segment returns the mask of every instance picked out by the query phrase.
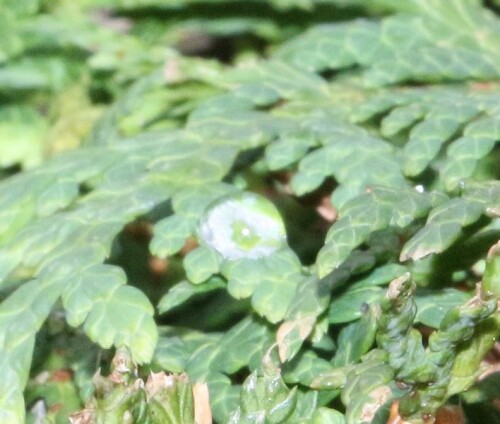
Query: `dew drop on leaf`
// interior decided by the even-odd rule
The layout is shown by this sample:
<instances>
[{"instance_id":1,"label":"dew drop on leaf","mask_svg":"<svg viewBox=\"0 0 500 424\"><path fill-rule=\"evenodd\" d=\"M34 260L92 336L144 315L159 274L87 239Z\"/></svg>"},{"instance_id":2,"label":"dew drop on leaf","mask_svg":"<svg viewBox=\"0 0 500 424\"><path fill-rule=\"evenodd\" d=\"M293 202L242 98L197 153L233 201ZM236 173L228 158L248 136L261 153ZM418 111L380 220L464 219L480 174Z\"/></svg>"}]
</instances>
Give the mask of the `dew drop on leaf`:
<instances>
[{"instance_id":1,"label":"dew drop on leaf","mask_svg":"<svg viewBox=\"0 0 500 424\"><path fill-rule=\"evenodd\" d=\"M221 254L224 259L235 260L243 258L256 259L267 256L286 245L286 233L282 218L274 205L264 197L254 193L244 192L222 198L209 207L202 218L199 225L198 234L201 242L211 247Z\"/></svg>"}]
</instances>

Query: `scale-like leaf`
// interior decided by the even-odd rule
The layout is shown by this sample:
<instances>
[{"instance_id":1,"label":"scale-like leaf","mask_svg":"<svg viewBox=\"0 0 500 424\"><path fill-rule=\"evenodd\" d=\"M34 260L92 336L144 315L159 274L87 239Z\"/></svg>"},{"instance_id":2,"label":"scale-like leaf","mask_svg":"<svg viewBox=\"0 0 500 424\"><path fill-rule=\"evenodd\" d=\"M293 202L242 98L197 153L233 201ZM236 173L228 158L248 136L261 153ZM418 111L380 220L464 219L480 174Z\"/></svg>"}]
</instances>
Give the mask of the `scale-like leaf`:
<instances>
[{"instance_id":1,"label":"scale-like leaf","mask_svg":"<svg viewBox=\"0 0 500 424\"><path fill-rule=\"evenodd\" d=\"M257 260L242 259L234 262L228 262L222 266L222 273L228 280L228 293L237 298L251 297L253 307L258 313L274 323L280 321L284 316L299 284L303 281L300 262L294 253L288 250L284 250L271 256Z\"/></svg>"},{"instance_id":2,"label":"scale-like leaf","mask_svg":"<svg viewBox=\"0 0 500 424\"><path fill-rule=\"evenodd\" d=\"M297 135L292 133L288 135L284 133L280 138L280 140L269 145L266 150L266 162L271 170L275 170L282 169L303 158L310 147L315 145L315 141L310 135L304 134L303 135L299 134Z\"/></svg>"},{"instance_id":3,"label":"scale-like leaf","mask_svg":"<svg viewBox=\"0 0 500 424\"><path fill-rule=\"evenodd\" d=\"M490 249L487 256L485 270L483 275L482 288L484 295L488 296L492 294L498 298L500 295L500 241L493 245Z\"/></svg>"},{"instance_id":4,"label":"scale-like leaf","mask_svg":"<svg viewBox=\"0 0 500 424\"><path fill-rule=\"evenodd\" d=\"M0 326L1 331L0 346L1 357L0 370L5 377L0 387L2 395L0 418L7 424L23 422L24 416L24 403L22 393L27 380L35 341L35 333L39 330L64 286L64 281L59 280L45 281L33 280L20 287L0 305Z\"/></svg>"},{"instance_id":5,"label":"scale-like leaf","mask_svg":"<svg viewBox=\"0 0 500 424\"><path fill-rule=\"evenodd\" d=\"M75 275L81 275L83 279L92 278L92 271L86 276L86 270L91 270L108 256L112 240L123 225L135 216L146 212L169 196L169 192L165 190L163 181L185 173L192 174L191 170L182 167L182 160L196 153L182 146L176 155L175 150L165 151L163 142L154 142L146 154L142 147L134 154L121 147L104 149L108 155L98 161L93 159L103 155L103 148L88 149L88 155L68 153L64 159L60 157L44 168L23 176L19 182L39 180L39 184L32 184L25 193L35 199L53 179L40 179L39 174L46 175L51 172L55 174L63 172L81 180L95 174L104 173L101 178L102 183L96 186L91 193L81 199L72 210L35 221L24 228L18 239L20 243L14 246L4 245L5 254L16 258L17 262L10 262L10 269L2 270L5 275L22 263L29 264L36 274L50 281L74 281ZM81 289L89 291L86 297L94 301L83 327L92 339L106 347L127 345L139 363L151 359L156 340L156 327L152 318L153 309L142 292L132 287L122 286L110 290L111 296L100 297L101 287L84 283ZM128 164L146 172L145 165L149 162L155 171L141 177L136 174L134 179L124 179L119 182L107 178L118 170L113 166L117 158L121 160L118 167L123 166L125 155L128 159ZM79 303L71 309L75 325L85 318L87 311ZM221 174L217 170L222 165L214 165L210 178L220 178ZM206 164L212 161L210 153L203 156ZM108 203L108 195L114 196L115 202ZM37 328L23 330L33 335ZM92 165L80 169L82 161ZM9 191L5 188L4 202L8 199ZM54 291L56 297L62 291ZM17 387L23 387L22 379ZM124 314L124 306L129 312Z\"/></svg>"},{"instance_id":6,"label":"scale-like leaf","mask_svg":"<svg viewBox=\"0 0 500 424\"><path fill-rule=\"evenodd\" d=\"M419 259L433 253L441 252L452 244L460 235L463 227L470 225L477 221L484 212L485 206L482 202L470 200L463 198L456 198L448 201L433 209L429 215L426 225L411 239L404 246L400 256L401 260L414 259Z\"/></svg>"},{"instance_id":7,"label":"scale-like leaf","mask_svg":"<svg viewBox=\"0 0 500 424\"><path fill-rule=\"evenodd\" d=\"M144 294L131 286L121 286L107 299L100 299L95 302L84 324L85 331L93 341L98 342L104 347L119 346L125 346L129 347L134 358L141 363L148 361L152 357L157 338L156 326L152 317L154 310ZM127 314L123 313L125 307Z\"/></svg>"},{"instance_id":8,"label":"scale-like leaf","mask_svg":"<svg viewBox=\"0 0 500 424\"><path fill-rule=\"evenodd\" d=\"M493 116L484 118L474 121L465 128L462 137L454 141L454 143L448 147L446 160L441 171L443 179L448 189L453 188L463 179L471 177L476 168L479 160L483 158L494 148L495 144L500 138L500 121L497 116Z\"/></svg>"},{"instance_id":9,"label":"scale-like leaf","mask_svg":"<svg viewBox=\"0 0 500 424\"><path fill-rule=\"evenodd\" d=\"M201 246L188 253L184 260L184 265L188 279L194 284L199 284L209 279L212 275L217 273L220 269L221 259L220 255L214 250L204 246Z\"/></svg>"},{"instance_id":10,"label":"scale-like leaf","mask_svg":"<svg viewBox=\"0 0 500 424\"><path fill-rule=\"evenodd\" d=\"M398 227L404 227L410 224L411 220L425 215L430 207L430 197L413 190L403 190L375 188L370 192L359 196L346 203L339 212L341 218L332 226L327 235L325 246L321 249L317 259L319 276L325 276L340 265L348 258L352 251L366 241L371 234L391 226ZM368 214L369 220L365 219Z\"/></svg>"},{"instance_id":11,"label":"scale-like leaf","mask_svg":"<svg viewBox=\"0 0 500 424\"><path fill-rule=\"evenodd\" d=\"M271 334L270 330L266 323L255 317L250 317L243 320L224 334L220 341L219 353L217 357L214 361L214 365L221 371L227 374L233 374L238 371L244 366L248 366L253 369L260 365L260 359L266 347L272 343Z\"/></svg>"},{"instance_id":12,"label":"scale-like leaf","mask_svg":"<svg viewBox=\"0 0 500 424\"><path fill-rule=\"evenodd\" d=\"M443 318L450 308L458 306L465 303L471 296L469 293L449 288L451 289L443 289L438 292L428 291L422 290L421 292L417 291L415 299L417 310L415 321L423 324L432 328L438 328Z\"/></svg>"},{"instance_id":13,"label":"scale-like leaf","mask_svg":"<svg viewBox=\"0 0 500 424\"><path fill-rule=\"evenodd\" d=\"M368 86L380 86L410 80L417 81L460 80L468 78L489 79L498 73L500 59L498 52L492 53L494 49L494 41L499 31L498 22L475 2L446 1L442 0L431 4L427 1L416 2L417 6L408 14L386 18L380 23L363 20L353 23L327 25L313 29L282 47L279 53L280 57L302 68L312 70L339 69L360 65L365 68L364 81ZM486 35L481 39L474 35L480 27ZM455 28L460 28L460 43L454 36Z\"/></svg>"},{"instance_id":14,"label":"scale-like leaf","mask_svg":"<svg viewBox=\"0 0 500 424\"><path fill-rule=\"evenodd\" d=\"M338 349L331 363L336 367L341 367L358 362L361 358L372 346L375 340L376 324L374 309L367 307L359 321L352 323L341 330L337 341Z\"/></svg>"},{"instance_id":15,"label":"scale-like leaf","mask_svg":"<svg viewBox=\"0 0 500 424\"><path fill-rule=\"evenodd\" d=\"M464 290L479 279L488 246L496 243L500 210L496 144L499 138L498 77L500 73L499 20L481 0L282 0L228 1L86 0L68 6L60 2L0 0L0 316L0 422L19 424L24 418L22 395L30 368L37 381L44 377L37 357L31 359L35 339L37 356L56 330L88 337L104 348L127 346L136 362L148 363L156 350L152 366L189 374L191 381L207 381L215 421L256 422L371 422L382 403L401 397L398 415L410 419L432 413L447 397L471 386L497 329L497 317L486 318L493 312L497 288L495 247L486 259L482 290L467 304ZM123 402L105 417L106 421L129 419L145 422L148 399L163 422L199 421L190 406L188 384L159 406L155 395L131 385L114 389ZM419 284L433 284L430 289L391 286L387 297L380 286L411 270ZM284 377L273 367L258 371L271 344L276 343ZM380 303L378 341L384 352L372 348L376 303ZM422 333L412 328L414 321L437 329L423 346ZM157 328L149 298L158 308L172 327ZM346 414L324 408L341 392ZM62 306L71 331L52 324ZM209 215L223 203L234 205L212 221ZM394 381L404 381L417 397L395 387ZM210 328L209 334L181 327ZM324 246L316 253L331 222ZM279 46L305 28L310 30ZM284 382L302 385L292 391Z\"/></svg>"},{"instance_id":16,"label":"scale-like leaf","mask_svg":"<svg viewBox=\"0 0 500 424\"><path fill-rule=\"evenodd\" d=\"M388 113L382 120L380 128L383 135L392 139L404 130L409 130L408 140L403 147L404 171L406 175L415 176L434 165L447 190L455 190L460 181L472 176L479 163L493 148L498 138L497 107L494 90L450 90L448 87L433 87L405 90L396 89L374 96L352 110L350 118L357 122L362 122L372 118L377 114ZM446 144L446 157L443 157L443 151Z\"/></svg>"},{"instance_id":17,"label":"scale-like leaf","mask_svg":"<svg viewBox=\"0 0 500 424\"><path fill-rule=\"evenodd\" d=\"M214 277L203 284L195 285L185 280L178 283L169 290L160 300L157 306L159 313L166 313L190 299L196 295L213 291L225 287L225 285L221 278Z\"/></svg>"},{"instance_id":18,"label":"scale-like leaf","mask_svg":"<svg viewBox=\"0 0 500 424\"><path fill-rule=\"evenodd\" d=\"M67 287L62 296L63 305L67 312L67 319L69 324L76 327L83 323L92 309L95 302L107 297L112 297L117 289L126 282L126 276L120 268L113 267L105 265L97 265L88 270L84 275L76 276L78 279L74 284Z\"/></svg>"},{"instance_id":19,"label":"scale-like leaf","mask_svg":"<svg viewBox=\"0 0 500 424\"><path fill-rule=\"evenodd\" d=\"M283 379L288 384L300 384L308 386L317 375L329 372L333 369L332 364L328 361L322 358L318 357L318 355L309 350L304 350L284 366L283 371Z\"/></svg>"},{"instance_id":20,"label":"scale-like leaf","mask_svg":"<svg viewBox=\"0 0 500 424\"><path fill-rule=\"evenodd\" d=\"M150 247L152 253L160 257L166 257L174 254L181 250L184 245L186 240L194 231L195 225L192 221L179 215L174 215L163 219L155 225L155 236L152 241Z\"/></svg>"},{"instance_id":21,"label":"scale-like leaf","mask_svg":"<svg viewBox=\"0 0 500 424\"><path fill-rule=\"evenodd\" d=\"M394 371L391 367L384 363L385 358L384 353L378 350L374 350L364 357L362 362L356 365L351 365L341 368L337 368L329 372L317 376L311 383L311 387L318 389L329 390L335 390L342 388L341 398L346 408L345 420L348 424L372 422L376 412L392 395L391 389L387 384L392 380Z\"/></svg>"},{"instance_id":22,"label":"scale-like leaf","mask_svg":"<svg viewBox=\"0 0 500 424\"><path fill-rule=\"evenodd\" d=\"M477 113L477 109L471 105L466 104L460 107L455 106L452 113L448 107L441 108L435 107L428 111L428 114L422 122L413 127L410 132L409 139L404 148L403 153L405 158L404 171L406 175L415 176L424 171L440 150L443 143L453 136L459 129L461 125L469 120Z\"/></svg>"},{"instance_id":23,"label":"scale-like leaf","mask_svg":"<svg viewBox=\"0 0 500 424\"><path fill-rule=\"evenodd\" d=\"M443 404L452 393L448 392L454 361L461 345L464 349L460 361L472 352L463 344L468 341L480 350L468 366L463 380L458 374L454 387L455 391L459 386L462 390L467 387L480 362L479 357L485 354L492 342L491 336L482 337L482 333L491 334L493 322L488 323L488 317L497 310L496 299L483 297L480 288L474 298L463 304L449 309L440 322L439 329L430 335L427 348L423 347L421 334L412 327L416 312L415 302L413 296L415 287L408 274L391 282L386 296L381 303L381 313L378 320L379 331L377 335L377 342L389 355L389 362L396 372L397 379L422 386L418 389L418 396L414 393L405 395L399 403L399 412L406 420L418 416L423 411L434 416L438 407ZM431 386L421 383L432 382Z\"/></svg>"},{"instance_id":24,"label":"scale-like leaf","mask_svg":"<svg viewBox=\"0 0 500 424\"><path fill-rule=\"evenodd\" d=\"M377 304L383 293L383 289L379 287L375 286L357 283L352 285L341 295L333 299L330 304L329 311L329 322L333 324L349 322L355 320L363 315L363 309L369 305Z\"/></svg>"},{"instance_id":25,"label":"scale-like leaf","mask_svg":"<svg viewBox=\"0 0 500 424\"><path fill-rule=\"evenodd\" d=\"M185 188L174 195L172 202L172 206L175 212L185 218L197 220L204 214L210 204L223 197L232 193L237 192L237 189L232 185L220 183L212 184L207 184L202 186L189 184L192 182L188 181L187 180Z\"/></svg>"},{"instance_id":26,"label":"scale-like leaf","mask_svg":"<svg viewBox=\"0 0 500 424\"><path fill-rule=\"evenodd\" d=\"M451 379L447 390L449 396L463 392L472 386L483 371L481 364L482 359L486 356L493 346L500 327L497 319L491 318L477 326L474 337L470 340L459 347L451 372Z\"/></svg>"},{"instance_id":27,"label":"scale-like leaf","mask_svg":"<svg viewBox=\"0 0 500 424\"><path fill-rule=\"evenodd\" d=\"M353 189L354 193L360 193L371 185L385 185L394 187L407 186L400 172L400 166L390 147L380 140L374 138L354 136L347 142L345 134L338 138L332 136L324 141L325 147L314 150L303 158L299 165L299 171L293 178L291 184L295 193L302 195L315 189L321 184L326 177L332 176L340 183ZM340 206L351 197L342 198L334 191L333 198L334 204ZM374 156L375 151L380 153Z\"/></svg>"},{"instance_id":28,"label":"scale-like leaf","mask_svg":"<svg viewBox=\"0 0 500 424\"><path fill-rule=\"evenodd\" d=\"M346 416L346 424L363 423L371 423L377 411L391 398L392 394L391 388L387 385L393 377L392 369L383 363L375 361L367 361L358 367L354 367L348 374L346 379L347 383L342 392L342 401L347 407Z\"/></svg>"},{"instance_id":29,"label":"scale-like leaf","mask_svg":"<svg viewBox=\"0 0 500 424\"><path fill-rule=\"evenodd\" d=\"M186 372L193 379L207 382L210 392L210 397L214 418L219 422L224 422L232 410L237 406L239 386L232 385L228 376L236 373L246 366L252 370L259 367L262 356L272 343L272 333L267 325L263 320L253 317L249 317L236 324L223 335L219 334L205 334L192 331L171 329L163 331L153 361L164 368L177 372Z\"/></svg>"},{"instance_id":30,"label":"scale-like leaf","mask_svg":"<svg viewBox=\"0 0 500 424\"><path fill-rule=\"evenodd\" d=\"M332 409L326 408L319 408L315 413L313 419L313 424L345 424L345 420L343 415L339 412Z\"/></svg>"},{"instance_id":31,"label":"scale-like leaf","mask_svg":"<svg viewBox=\"0 0 500 424\"><path fill-rule=\"evenodd\" d=\"M268 368L264 368L262 376L258 376L256 372L252 373L245 381L242 387L240 397L240 406L229 417L227 424L231 424L256 422L285 423L288 417L293 413L297 400L296 388L290 390L282 381L279 369L272 370Z\"/></svg>"}]
</instances>

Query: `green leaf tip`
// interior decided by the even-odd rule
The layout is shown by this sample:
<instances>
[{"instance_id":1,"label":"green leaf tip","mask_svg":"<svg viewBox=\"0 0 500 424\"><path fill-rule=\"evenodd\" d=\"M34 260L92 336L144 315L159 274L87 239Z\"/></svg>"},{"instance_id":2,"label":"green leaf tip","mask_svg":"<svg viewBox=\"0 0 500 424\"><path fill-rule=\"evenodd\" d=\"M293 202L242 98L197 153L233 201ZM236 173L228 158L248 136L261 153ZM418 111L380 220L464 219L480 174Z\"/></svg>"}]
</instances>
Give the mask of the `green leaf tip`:
<instances>
[{"instance_id":1,"label":"green leaf tip","mask_svg":"<svg viewBox=\"0 0 500 424\"><path fill-rule=\"evenodd\" d=\"M188 253L184 259L183 263L185 268L188 279L194 284L199 284L209 279L214 274L218 273L220 268L221 258L219 254L214 250L205 246L200 246Z\"/></svg>"},{"instance_id":2,"label":"green leaf tip","mask_svg":"<svg viewBox=\"0 0 500 424\"><path fill-rule=\"evenodd\" d=\"M287 423L287 420L293 413L297 403L297 387L289 389L282 379L280 369L271 363L269 358L263 360L261 376L256 370L247 378L243 384L240 395L240 405L236 410L232 412L226 424L268 423L275 424Z\"/></svg>"},{"instance_id":3,"label":"green leaf tip","mask_svg":"<svg viewBox=\"0 0 500 424\"><path fill-rule=\"evenodd\" d=\"M347 424L371 423L379 408L393 396L389 383L394 379L394 371L386 362L386 354L380 350L374 349L362 357L360 363L347 365L317 376L311 383L311 387L321 390L341 390L341 398L346 408L345 420Z\"/></svg>"},{"instance_id":4,"label":"green leaf tip","mask_svg":"<svg viewBox=\"0 0 500 424\"><path fill-rule=\"evenodd\" d=\"M493 245L490 249L488 253L486 261L486 265L483 277L481 288L483 296L487 298L493 296L500 300L500 241Z\"/></svg>"}]
</instances>

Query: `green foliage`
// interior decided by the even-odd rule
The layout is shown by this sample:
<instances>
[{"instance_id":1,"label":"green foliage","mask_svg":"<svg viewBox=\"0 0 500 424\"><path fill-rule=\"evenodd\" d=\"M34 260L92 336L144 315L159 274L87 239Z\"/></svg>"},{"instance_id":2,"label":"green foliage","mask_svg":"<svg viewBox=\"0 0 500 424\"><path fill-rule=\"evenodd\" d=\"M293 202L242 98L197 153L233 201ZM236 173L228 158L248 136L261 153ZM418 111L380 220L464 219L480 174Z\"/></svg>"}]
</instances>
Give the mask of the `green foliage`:
<instances>
[{"instance_id":1,"label":"green foliage","mask_svg":"<svg viewBox=\"0 0 500 424\"><path fill-rule=\"evenodd\" d=\"M279 369L270 370L265 368L263 376L259 378L256 373L251 374L246 380L243 385L240 397L240 407L228 418L228 424L239 423L252 423L259 422L280 423L287 422L293 411L296 405L297 399L297 392L296 387L290 391L281 378Z\"/></svg>"},{"instance_id":2,"label":"green foliage","mask_svg":"<svg viewBox=\"0 0 500 424\"><path fill-rule=\"evenodd\" d=\"M110 377L105 378L98 374L93 377L95 388L95 395L89 402L85 409L70 416L70 423L85 423L89 424L135 422L141 422L151 424L158 423L181 424L210 422L209 406L204 404L207 400L202 394L207 388L193 387L185 374L177 375L167 375L163 373L152 373L145 384L141 379L132 380L137 371L129 353L125 350L118 350L113 360ZM200 411L204 410L209 413L204 416Z\"/></svg>"},{"instance_id":3,"label":"green foliage","mask_svg":"<svg viewBox=\"0 0 500 424\"><path fill-rule=\"evenodd\" d=\"M414 390L402 399L399 406L400 414L414 420L422 419L426 415L434 415L438 407L451 395L464 391L473 381L479 367L479 361L472 359L482 356L492 347L498 328L491 322L487 328L483 324L497 310L497 298L483 297L480 288L477 295L463 305L449 309L440 322L438 330L430 335L427 348L422 347L422 334L411 327L417 309L413 300L413 289L408 274L391 282L386 298L381 303L381 313L378 321L379 331L377 338L378 344L388 352L390 365L396 371L396 379L415 386ZM463 348L464 344L474 335L475 339L472 344ZM457 354L460 344L463 350ZM470 355L473 348L474 354Z\"/></svg>"},{"instance_id":4,"label":"green foliage","mask_svg":"<svg viewBox=\"0 0 500 424\"><path fill-rule=\"evenodd\" d=\"M429 2L424 0L412 0L408 6L399 7L405 12L378 22L364 20L344 25L334 25L315 28L283 47L280 56L301 67L313 70L340 69L355 65L360 65L364 69L363 77L364 83L368 86L374 87L408 81L436 82L445 80L482 79L493 79L499 74L500 58L496 44L500 28L498 22L491 13L479 7L479 2L474 0L462 1L458 0ZM388 6L397 10L398 6L396 1L386 1Z\"/></svg>"},{"instance_id":5,"label":"green foliage","mask_svg":"<svg viewBox=\"0 0 500 424\"><path fill-rule=\"evenodd\" d=\"M441 406L458 398L470 420L497 418L495 376L483 380L484 360L499 335L500 257L499 109L500 21L493 3L476 0L244 0L226 1L88 0L82 1L0 0L0 375L0 419L1 423L66 422L73 411L73 422L165 422L270 423L343 423L386 422L391 404L401 419L417 423L437 414ZM109 369L112 348L117 351L108 379L94 374L99 366ZM146 383L139 375L154 372Z\"/></svg>"}]
</instances>

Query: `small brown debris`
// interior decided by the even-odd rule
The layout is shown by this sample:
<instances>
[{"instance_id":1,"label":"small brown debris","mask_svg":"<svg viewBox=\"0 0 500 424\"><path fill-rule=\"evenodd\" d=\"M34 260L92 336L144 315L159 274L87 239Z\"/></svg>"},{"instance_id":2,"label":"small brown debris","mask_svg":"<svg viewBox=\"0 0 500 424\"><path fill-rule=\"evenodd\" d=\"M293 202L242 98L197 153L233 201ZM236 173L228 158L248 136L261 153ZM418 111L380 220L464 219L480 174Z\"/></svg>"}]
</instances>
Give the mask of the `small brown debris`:
<instances>
[{"instance_id":1,"label":"small brown debris","mask_svg":"<svg viewBox=\"0 0 500 424\"><path fill-rule=\"evenodd\" d=\"M50 414L55 414L60 411L63 407L64 405L61 403L55 403L48 408L47 412Z\"/></svg>"},{"instance_id":2,"label":"small brown debris","mask_svg":"<svg viewBox=\"0 0 500 424\"><path fill-rule=\"evenodd\" d=\"M56 382L65 382L71 380L73 376L73 372L71 370L67 369L61 369L54 371L50 376L50 377L49 381Z\"/></svg>"},{"instance_id":3,"label":"small brown debris","mask_svg":"<svg viewBox=\"0 0 500 424\"><path fill-rule=\"evenodd\" d=\"M89 409L85 409L83 410L73 414L69 417L69 420L71 424L93 424L95 421L95 414L93 410Z\"/></svg>"},{"instance_id":4,"label":"small brown debris","mask_svg":"<svg viewBox=\"0 0 500 424\"><path fill-rule=\"evenodd\" d=\"M331 196L324 196L320 201L320 202L316 208L316 210L321 217L327 222L332 223L336 221L338 217L338 212L334 207L331 202Z\"/></svg>"},{"instance_id":5,"label":"small brown debris","mask_svg":"<svg viewBox=\"0 0 500 424\"><path fill-rule=\"evenodd\" d=\"M151 223L144 221L135 221L125 226L125 231L133 237L138 241L149 242L152 236L153 232L153 227Z\"/></svg>"},{"instance_id":6,"label":"small brown debris","mask_svg":"<svg viewBox=\"0 0 500 424\"><path fill-rule=\"evenodd\" d=\"M465 416L462 409L460 405L444 405L437 411L435 424L465 424L466 420L465 421Z\"/></svg>"},{"instance_id":7,"label":"small brown debris","mask_svg":"<svg viewBox=\"0 0 500 424\"><path fill-rule=\"evenodd\" d=\"M180 252L181 256L185 256L186 255L191 251L198 247L198 244L195 238L191 237L187 239L184 246L183 247Z\"/></svg>"},{"instance_id":8,"label":"small brown debris","mask_svg":"<svg viewBox=\"0 0 500 424\"><path fill-rule=\"evenodd\" d=\"M426 415L422 417L426 424L465 424L466 420L461 406L457 405L443 405L437 412L436 416ZM411 422L405 421L399 414L399 401L394 401L391 406L390 415L387 424L411 424Z\"/></svg>"},{"instance_id":9,"label":"small brown debris","mask_svg":"<svg viewBox=\"0 0 500 424\"><path fill-rule=\"evenodd\" d=\"M389 418L387 422L387 424L410 424L402 418L399 414L399 401L395 400L391 405Z\"/></svg>"},{"instance_id":10,"label":"small brown debris","mask_svg":"<svg viewBox=\"0 0 500 424\"><path fill-rule=\"evenodd\" d=\"M167 259L161 258L156 256L152 256L149 260L149 266L150 270L154 277L163 277L166 273L168 269L169 263Z\"/></svg>"}]
</instances>

